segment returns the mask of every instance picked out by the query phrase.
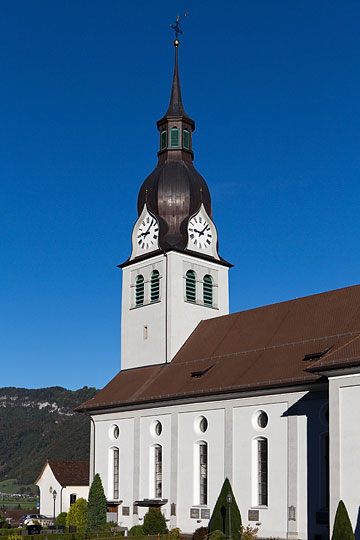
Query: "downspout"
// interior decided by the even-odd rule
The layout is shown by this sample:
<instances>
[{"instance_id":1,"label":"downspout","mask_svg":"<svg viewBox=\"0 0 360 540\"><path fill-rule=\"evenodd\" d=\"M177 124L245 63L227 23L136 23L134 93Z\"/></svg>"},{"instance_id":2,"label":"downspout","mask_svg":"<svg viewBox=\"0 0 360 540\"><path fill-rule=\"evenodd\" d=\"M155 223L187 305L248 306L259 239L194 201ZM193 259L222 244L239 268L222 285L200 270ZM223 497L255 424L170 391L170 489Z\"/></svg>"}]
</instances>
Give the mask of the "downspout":
<instances>
[{"instance_id":1,"label":"downspout","mask_svg":"<svg viewBox=\"0 0 360 540\"><path fill-rule=\"evenodd\" d=\"M60 495L60 514L62 511L62 501L63 503L62 494L63 490L64 488L65 490L66 486L62 486L61 488Z\"/></svg>"},{"instance_id":2,"label":"downspout","mask_svg":"<svg viewBox=\"0 0 360 540\"><path fill-rule=\"evenodd\" d=\"M93 464L92 471L92 481L95 475L95 424L94 420L91 415L90 418L93 427L92 432L93 430L93 442L92 440L93 453L92 466ZM89 480L89 486L90 484L90 478Z\"/></svg>"}]
</instances>

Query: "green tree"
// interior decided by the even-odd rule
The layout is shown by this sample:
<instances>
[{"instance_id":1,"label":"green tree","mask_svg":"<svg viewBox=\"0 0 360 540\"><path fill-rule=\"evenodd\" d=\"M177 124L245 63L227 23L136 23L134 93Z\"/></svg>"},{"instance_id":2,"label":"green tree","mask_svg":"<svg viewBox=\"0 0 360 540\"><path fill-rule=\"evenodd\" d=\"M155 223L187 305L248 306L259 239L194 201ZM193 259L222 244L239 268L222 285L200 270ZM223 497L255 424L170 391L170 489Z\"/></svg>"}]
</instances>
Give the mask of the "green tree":
<instances>
[{"instance_id":1,"label":"green tree","mask_svg":"<svg viewBox=\"0 0 360 540\"><path fill-rule=\"evenodd\" d=\"M230 509L231 532L230 537L235 540L240 540L241 535L240 530L242 524L240 512L229 481L227 477L224 482L220 493L213 511L209 525L209 532L210 534L216 531L222 531L228 538L229 526L229 506L227 499L228 494L230 494L232 498Z\"/></svg>"},{"instance_id":2,"label":"green tree","mask_svg":"<svg viewBox=\"0 0 360 540\"><path fill-rule=\"evenodd\" d=\"M77 527L77 530L86 530L87 512L87 501L83 498L78 498L74 504L72 504L66 517L66 526L68 527L72 525Z\"/></svg>"},{"instance_id":3,"label":"green tree","mask_svg":"<svg viewBox=\"0 0 360 540\"><path fill-rule=\"evenodd\" d=\"M159 508L155 508L151 507L144 517L143 529L145 535L166 534L167 530L165 518L163 514Z\"/></svg>"},{"instance_id":4,"label":"green tree","mask_svg":"<svg viewBox=\"0 0 360 540\"><path fill-rule=\"evenodd\" d=\"M354 534L348 513L344 502L340 499L337 509L335 517L333 529L332 540L354 540L355 538Z\"/></svg>"},{"instance_id":5,"label":"green tree","mask_svg":"<svg viewBox=\"0 0 360 540\"><path fill-rule=\"evenodd\" d=\"M104 527L106 523L107 503L103 487L100 476L97 472L94 478L89 491L87 513L87 530L98 530Z\"/></svg>"},{"instance_id":6,"label":"green tree","mask_svg":"<svg viewBox=\"0 0 360 540\"><path fill-rule=\"evenodd\" d=\"M58 525L66 525L66 521L67 513L65 512L61 512L57 517L55 522L57 526Z\"/></svg>"}]
</instances>

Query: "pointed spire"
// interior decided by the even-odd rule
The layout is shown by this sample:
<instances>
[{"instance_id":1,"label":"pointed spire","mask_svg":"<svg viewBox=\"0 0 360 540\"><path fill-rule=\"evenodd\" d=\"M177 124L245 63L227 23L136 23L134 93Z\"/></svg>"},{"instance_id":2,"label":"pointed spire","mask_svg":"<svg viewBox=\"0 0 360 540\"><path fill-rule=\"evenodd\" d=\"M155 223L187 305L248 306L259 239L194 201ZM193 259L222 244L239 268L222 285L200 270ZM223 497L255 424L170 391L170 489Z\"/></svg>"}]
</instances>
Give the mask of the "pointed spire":
<instances>
[{"instance_id":1,"label":"pointed spire","mask_svg":"<svg viewBox=\"0 0 360 540\"><path fill-rule=\"evenodd\" d=\"M187 120L192 125L193 131L195 128L195 124L193 120L189 117L185 111L182 101L179 72L178 63L178 48L180 44L179 40L175 38L174 42L175 52L175 60L171 91L170 102L167 110L165 114L162 119L158 121L158 125L168 118L177 117L183 118Z\"/></svg>"},{"instance_id":2,"label":"pointed spire","mask_svg":"<svg viewBox=\"0 0 360 540\"><path fill-rule=\"evenodd\" d=\"M176 38L174 42L175 50L175 61L173 78L172 83L171 94L169 106L165 116L180 116L188 118L183 106L182 99L178 66L178 50L179 42Z\"/></svg>"}]
</instances>

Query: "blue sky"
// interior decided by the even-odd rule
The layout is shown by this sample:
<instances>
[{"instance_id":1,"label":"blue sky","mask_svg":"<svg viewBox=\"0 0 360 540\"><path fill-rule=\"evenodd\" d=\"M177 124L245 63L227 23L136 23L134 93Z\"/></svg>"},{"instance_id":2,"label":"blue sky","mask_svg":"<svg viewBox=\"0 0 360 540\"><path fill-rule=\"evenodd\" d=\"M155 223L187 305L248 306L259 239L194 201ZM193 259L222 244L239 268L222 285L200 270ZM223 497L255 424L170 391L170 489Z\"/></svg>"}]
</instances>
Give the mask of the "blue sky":
<instances>
[{"instance_id":1,"label":"blue sky","mask_svg":"<svg viewBox=\"0 0 360 540\"><path fill-rule=\"evenodd\" d=\"M302 0L197 2L93 0L13 0L2 3L0 22L1 83L0 88L0 247L1 301L0 324L1 386L38 387L59 385L72 389L87 386L103 387L120 369L120 323L121 271L115 267L130 255L131 230L136 218L136 198L141 183L156 165L158 140L156 123L168 106L173 65L173 36L169 26L178 13L190 12L182 23L180 74L185 111L197 122L194 136L195 166L208 182L212 196L214 220L218 228L221 255L236 266L230 271L231 312L359 283L360 219L359 215L360 137L360 5L358 1Z\"/></svg>"}]
</instances>

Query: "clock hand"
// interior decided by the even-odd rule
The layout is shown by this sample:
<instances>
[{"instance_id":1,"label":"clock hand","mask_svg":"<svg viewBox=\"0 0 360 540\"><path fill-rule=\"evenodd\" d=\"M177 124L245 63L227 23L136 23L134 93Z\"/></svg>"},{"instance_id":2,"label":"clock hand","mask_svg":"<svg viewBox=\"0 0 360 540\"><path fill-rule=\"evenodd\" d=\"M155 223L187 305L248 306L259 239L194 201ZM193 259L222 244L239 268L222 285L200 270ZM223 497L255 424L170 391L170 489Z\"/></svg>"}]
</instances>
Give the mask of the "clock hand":
<instances>
[{"instance_id":1,"label":"clock hand","mask_svg":"<svg viewBox=\"0 0 360 540\"><path fill-rule=\"evenodd\" d=\"M205 231L209 228L211 227L207 224L201 232L199 232L199 236L200 236L204 235Z\"/></svg>"},{"instance_id":2,"label":"clock hand","mask_svg":"<svg viewBox=\"0 0 360 540\"><path fill-rule=\"evenodd\" d=\"M152 220L147 230L148 231L146 231L142 233L141 232L141 236L145 236L144 237L148 235L149 233L150 235L150 229L152 225L154 220L152 218Z\"/></svg>"}]
</instances>

